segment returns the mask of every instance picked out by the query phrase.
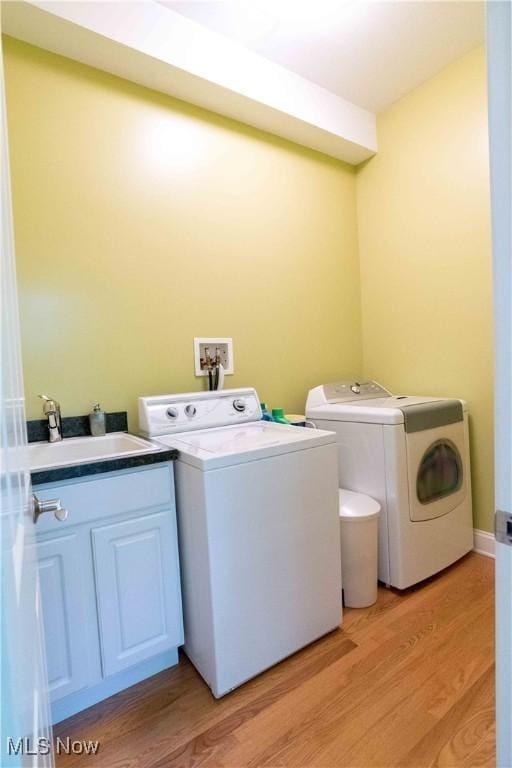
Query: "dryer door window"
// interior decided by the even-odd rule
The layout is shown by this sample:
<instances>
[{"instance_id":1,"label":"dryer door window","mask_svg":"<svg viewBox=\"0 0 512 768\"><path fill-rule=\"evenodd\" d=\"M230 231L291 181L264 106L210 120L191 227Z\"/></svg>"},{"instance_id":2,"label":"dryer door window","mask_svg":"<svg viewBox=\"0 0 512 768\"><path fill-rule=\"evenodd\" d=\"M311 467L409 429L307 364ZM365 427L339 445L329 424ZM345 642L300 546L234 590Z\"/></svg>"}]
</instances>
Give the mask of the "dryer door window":
<instances>
[{"instance_id":1,"label":"dryer door window","mask_svg":"<svg viewBox=\"0 0 512 768\"><path fill-rule=\"evenodd\" d=\"M461 488L463 477L462 463L460 455L455 445L450 440L438 440L430 446L423 456L418 470L416 488L418 501L422 504L428 504L455 493Z\"/></svg>"}]
</instances>

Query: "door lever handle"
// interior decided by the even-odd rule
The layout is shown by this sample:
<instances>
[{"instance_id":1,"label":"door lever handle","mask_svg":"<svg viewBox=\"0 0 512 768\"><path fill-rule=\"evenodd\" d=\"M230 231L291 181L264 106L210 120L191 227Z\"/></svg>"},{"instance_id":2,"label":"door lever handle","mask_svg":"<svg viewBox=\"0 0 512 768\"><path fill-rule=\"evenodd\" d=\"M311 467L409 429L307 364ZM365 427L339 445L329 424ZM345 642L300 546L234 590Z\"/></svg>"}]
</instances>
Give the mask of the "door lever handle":
<instances>
[{"instance_id":1,"label":"door lever handle","mask_svg":"<svg viewBox=\"0 0 512 768\"><path fill-rule=\"evenodd\" d=\"M500 543L512 546L512 514L501 510L496 510L495 517L495 540Z\"/></svg>"},{"instance_id":2,"label":"door lever handle","mask_svg":"<svg viewBox=\"0 0 512 768\"><path fill-rule=\"evenodd\" d=\"M44 513L49 512L53 513L56 519L62 522L66 520L68 516L68 510L62 507L60 499L39 500L34 493L32 496L32 515L34 524L37 523L39 516Z\"/></svg>"}]
</instances>

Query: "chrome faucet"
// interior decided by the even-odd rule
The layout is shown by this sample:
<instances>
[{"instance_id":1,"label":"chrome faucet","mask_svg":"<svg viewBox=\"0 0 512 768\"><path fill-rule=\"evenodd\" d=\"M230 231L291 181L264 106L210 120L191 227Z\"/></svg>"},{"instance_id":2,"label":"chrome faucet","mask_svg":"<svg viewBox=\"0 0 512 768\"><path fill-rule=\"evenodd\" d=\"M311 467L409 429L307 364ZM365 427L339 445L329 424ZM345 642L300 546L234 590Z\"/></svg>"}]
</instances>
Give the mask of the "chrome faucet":
<instances>
[{"instance_id":1,"label":"chrome faucet","mask_svg":"<svg viewBox=\"0 0 512 768\"><path fill-rule=\"evenodd\" d=\"M43 410L44 414L48 419L48 430L49 434L48 439L50 443L57 442L62 440L62 435L61 416L60 405L56 400L45 395L38 395L43 401Z\"/></svg>"}]
</instances>

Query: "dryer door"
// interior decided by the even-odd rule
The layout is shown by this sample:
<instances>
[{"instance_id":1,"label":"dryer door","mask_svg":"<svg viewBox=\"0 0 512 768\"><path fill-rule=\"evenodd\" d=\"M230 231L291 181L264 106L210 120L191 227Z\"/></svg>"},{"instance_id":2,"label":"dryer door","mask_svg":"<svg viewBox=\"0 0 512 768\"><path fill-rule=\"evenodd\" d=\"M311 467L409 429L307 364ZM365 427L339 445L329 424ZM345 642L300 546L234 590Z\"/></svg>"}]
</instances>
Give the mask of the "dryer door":
<instances>
[{"instance_id":1,"label":"dryer door","mask_svg":"<svg viewBox=\"0 0 512 768\"><path fill-rule=\"evenodd\" d=\"M410 508L410 521L423 521L433 519L449 513L465 499L467 486L464 459L465 454L464 437L464 421L436 428L406 434L408 465Z\"/></svg>"}]
</instances>

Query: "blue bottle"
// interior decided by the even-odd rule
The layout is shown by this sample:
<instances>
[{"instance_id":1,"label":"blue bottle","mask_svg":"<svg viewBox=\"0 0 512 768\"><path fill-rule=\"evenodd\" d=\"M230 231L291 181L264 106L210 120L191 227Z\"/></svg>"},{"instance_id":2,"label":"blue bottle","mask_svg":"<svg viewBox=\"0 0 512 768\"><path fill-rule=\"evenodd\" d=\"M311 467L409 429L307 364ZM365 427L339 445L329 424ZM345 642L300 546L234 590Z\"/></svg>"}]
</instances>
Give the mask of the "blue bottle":
<instances>
[{"instance_id":1,"label":"blue bottle","mask_svg":"<svg viewBox=\"0 0 512 768\"><path fill-rule=\"evenodd\" d=\"M262 413L262 420L265 421L273 421L272 415L269 411L265 402L261 402L260 405Z\"/></svg>"}]
</instances>

